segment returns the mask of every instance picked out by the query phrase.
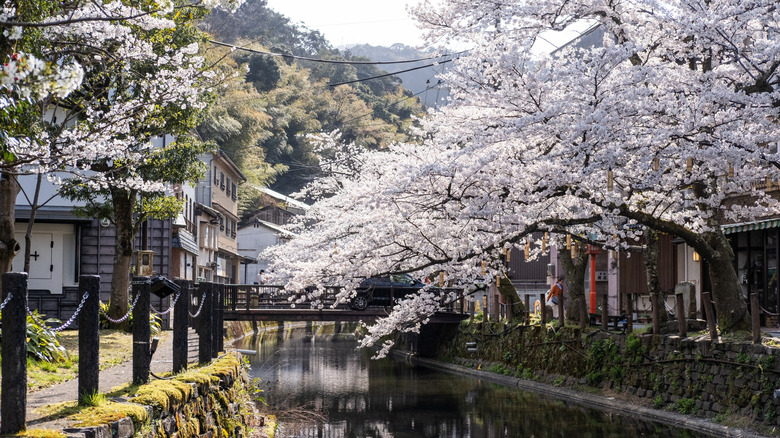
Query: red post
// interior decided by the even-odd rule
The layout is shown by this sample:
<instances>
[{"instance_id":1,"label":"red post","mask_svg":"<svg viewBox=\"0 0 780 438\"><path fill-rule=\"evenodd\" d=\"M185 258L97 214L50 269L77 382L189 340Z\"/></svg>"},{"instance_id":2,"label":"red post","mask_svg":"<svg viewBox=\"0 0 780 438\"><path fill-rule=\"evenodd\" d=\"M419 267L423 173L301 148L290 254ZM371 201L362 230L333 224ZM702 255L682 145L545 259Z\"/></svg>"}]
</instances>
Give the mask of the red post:
<instances>
[{"instance_id":1,"label":"red post","mask_svg":"<svg viewBox=\"0 0 780 438\"><path fill-rule=\"evenodd\" d=\"M590 256L590 286L589 309L589 314L597 314L597 305L596 282L596 255L600 254L600 249L592 245L587 245L587 252Z\"/></svg>"}]
</instances>

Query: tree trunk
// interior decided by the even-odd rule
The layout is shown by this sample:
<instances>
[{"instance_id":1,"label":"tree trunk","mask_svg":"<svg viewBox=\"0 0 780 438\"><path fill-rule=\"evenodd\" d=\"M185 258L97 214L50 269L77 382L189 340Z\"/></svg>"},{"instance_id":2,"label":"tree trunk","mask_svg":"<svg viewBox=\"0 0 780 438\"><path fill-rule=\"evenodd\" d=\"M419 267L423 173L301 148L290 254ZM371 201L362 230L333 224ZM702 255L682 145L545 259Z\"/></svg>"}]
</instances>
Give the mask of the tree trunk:
<instances>
[{"instance_id":1,"label":"tree trunk","mask_svg":"<svg viewBox=\"0 0 780 438\"><path fill-rule=\"evenodd\" d=\"M566 307L565 311L566 319L570 321L576 321L582 317L587 318L587 311L585 316L580 315L580 306L586 302L584 283L585 274L588 264L588 256L585 252L583 244L577 252L577 257L572 259L566 250L559 252L558 259L563 268L566 279L566 286L568 293L565 302ZM571 243L574 245L579 245L578 243Z\"/></svg>"},{"instance_id":2,"label":"tree trunk","mask_svg":"<svg viewBox=\"0 0 780 438\"><path fill-rule=\"evenodd\" d=\"M35 191L32 203L30 206L30 216L27 224L25 236L24 259L24 272L30 272L31 244L31 237L36 215L39 208L38 204L42 182L43 173L38 173L36 183Z\"/></svg>"},{"instance_id":3,"label":"tree trunk","mask_svg":"<svg viewBox=\"0 0 780 438\"><path fill-rule=\"evenodd\" d=\"M659 277L658 276L658 246L657 244L658 236L656 231L646 227L645 230L646 242L646 246L643 252L643 258L647 279L648 290L651 297L654 334L660 334L660 324L666 321L666 311L661 311L663 304L663 300Z\"/></svg>"},{"instance_id":4,"label":"tree trunk","mask_svg":"<svg viewBox=\"0 0 780 438\"><path fill-rule=\"evenodd\" d=\"M717 231L704 234L704 238L712 249L712 257L706 257L709 267L709 272L712 288L712 294L719 327L724 331L743 330L751 330L750 319L745 298L733 263L734 255L730 245L722 232L718 227Z\"/></svg>"},{"instance_id":5,"label":"tree trunk","mask_svg":"<svg viewBox=\"0 0 780 438\"><path fill-rule=\"evenodd\" d=\"M20 190L16 175L4 172L0 176L0 273L9 272L11 269L13 259L20 249L20 245L15 239L14 229L15 217L15 206L16 198Z\"/></svg>"},{"instance_id":6,"label":"tree trunk","mask_svg":"<svg viewBox=\"0 0 780 438\"><path fill-rule=\"evenodd\" d=\"M513 321L517 315L525 314L524 304L520 299L515 288L506 274L503 273L498 290L504 301L506 308L506 316L508 321Z\"/></svg>"},{"instance_id":7,"label":"tree trunk","mask_svg":"<svg viewBox=\"0 0 780 438\"><path fill-rule=\"evenodd\" d=\"M111 287L109 316L114 319L120 319L128 312L129 306L130 269L132 264L134 231L133 226L133 213L135 201L135 193L119 189L111 188L114 211L114 223L116 231L115 249ZM126 321L117 327L125 330L129 329L129 323Z\"/></svg>"}]
</instances>

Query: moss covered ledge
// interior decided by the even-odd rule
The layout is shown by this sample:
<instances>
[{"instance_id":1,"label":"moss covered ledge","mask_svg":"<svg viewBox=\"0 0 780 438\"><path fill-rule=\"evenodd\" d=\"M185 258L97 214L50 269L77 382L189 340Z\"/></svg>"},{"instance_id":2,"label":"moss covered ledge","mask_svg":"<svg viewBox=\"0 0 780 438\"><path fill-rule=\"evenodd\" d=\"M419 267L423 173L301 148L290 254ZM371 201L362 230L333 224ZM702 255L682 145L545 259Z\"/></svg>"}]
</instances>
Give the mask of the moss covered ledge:
<instances>
[{"instance_id":1,"label":"moss covered ledge","mask_svg":"<svg viewBox=\"0 0 780 438\"><path fill-rule=\"evenodd\" d=\"M202 367L194 368L180 374L153 381L144 385L127 385L117 388L105 396L113 401L103 401L92 407L63 407L62 413L74 412L73 408L81 410L66 417L73 427L64 430L70 434L82 432L87 436L126 437L139 435L153 437L195 437L209 433L215 437L244 437L248 427L263 427L263 418L257 412L249 395L247 378L239 356L235 354L227 354Z\"/></svg>"}]
</instances>

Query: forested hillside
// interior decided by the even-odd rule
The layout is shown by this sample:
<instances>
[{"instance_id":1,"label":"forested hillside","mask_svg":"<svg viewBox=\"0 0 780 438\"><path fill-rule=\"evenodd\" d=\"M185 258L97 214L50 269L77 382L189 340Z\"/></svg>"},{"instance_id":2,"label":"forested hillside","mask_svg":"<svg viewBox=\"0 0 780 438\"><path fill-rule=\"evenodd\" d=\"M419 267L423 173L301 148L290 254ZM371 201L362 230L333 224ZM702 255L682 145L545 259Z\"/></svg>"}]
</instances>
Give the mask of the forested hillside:
<instances>
[{"instance_id":1,"label":"forested hillside","mask_svg":"<svg viewBox=\"0 0 780 438\"><path fill-rule=\"evenodd\" d=\"M363 80L386 73L371 64L346 64L339 61L369 61L335 49L319 32L293 25L289 19L267 8L265 0L249 0L234 14L215 11L201 22L201 29L211 34L216 41L254 50L233 50L229 47L212 43L208 45L207 57L232 78L215 90L213 106L207 118L198 128L199 135L205 140L213 141L232 158L249 179L249 184L242 186L241 213L253 210L258 204L258 193L250 187L265 184L282 193L290 193L297 190L318 173L318 159L307 136L315 133L341 130L343 140L369 148L381 148L392 142L413 140L407 135L414 116L423 112L419 99L403 88L397 76L387 76L370 80ZM301 60L288 56L272 56L256 52L269 52L336 61L335 63Z\"/></svg>"}]
</instances>

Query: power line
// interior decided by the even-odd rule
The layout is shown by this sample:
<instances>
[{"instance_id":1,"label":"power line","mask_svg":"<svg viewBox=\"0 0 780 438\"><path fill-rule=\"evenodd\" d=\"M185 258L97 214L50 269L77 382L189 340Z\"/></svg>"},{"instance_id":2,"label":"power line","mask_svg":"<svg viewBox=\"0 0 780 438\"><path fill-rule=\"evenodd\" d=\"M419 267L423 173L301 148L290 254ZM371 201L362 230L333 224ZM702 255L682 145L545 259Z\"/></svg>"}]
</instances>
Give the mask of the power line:
<instances>
[{"instance_id":1,"label":"power line","mask_svg":"<svg viewBox=\"0 0 780 438\"><path fill-rule=\"evenodd\" d=\"M463 51L452 54L445 54L434 57L392 61L360 61L338 60L330 60L299 56L295 55L278 53L254 49L230 44L213 40L208 40L209 43L230 48L236 50L240 50L252 53L260 54L288 59L292 59L323 63L338 64L369 65L378 65L397 64L418 62L423 61L428 61L453 56L457 56L466 52Z\"/></svg>"},{"instance_id":2,"label":"power line","mask_svg":"<svg viewBox=\"0 0 780 438\"><path fill-rule=\"evenodd\" d=\"M458 58L449 59L433 63L415 67L403 70L370 77L359 79L352 80L338 83L332 83L326 84L332 87L360 82L391 76L407 72L435 66L451 62Z\"/></svg>"}]
</instances>

